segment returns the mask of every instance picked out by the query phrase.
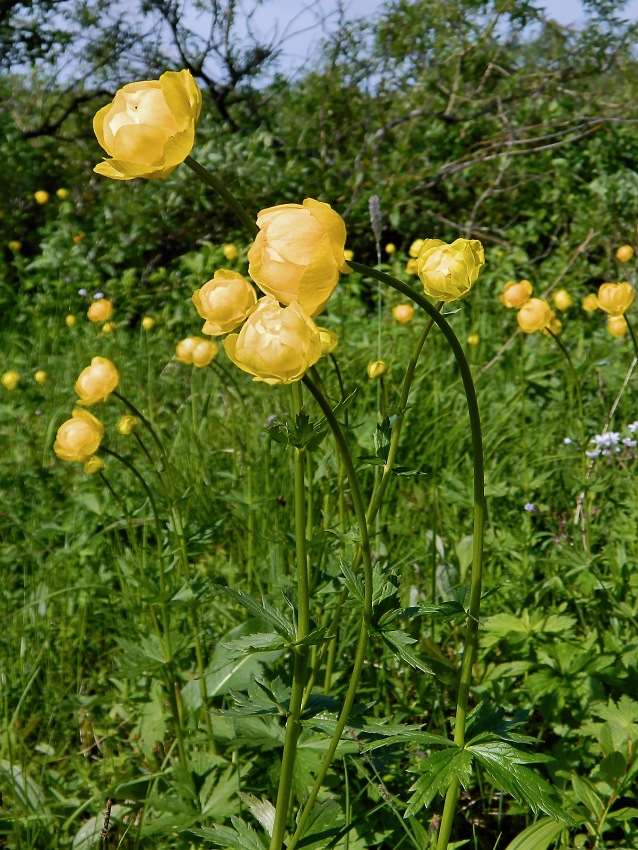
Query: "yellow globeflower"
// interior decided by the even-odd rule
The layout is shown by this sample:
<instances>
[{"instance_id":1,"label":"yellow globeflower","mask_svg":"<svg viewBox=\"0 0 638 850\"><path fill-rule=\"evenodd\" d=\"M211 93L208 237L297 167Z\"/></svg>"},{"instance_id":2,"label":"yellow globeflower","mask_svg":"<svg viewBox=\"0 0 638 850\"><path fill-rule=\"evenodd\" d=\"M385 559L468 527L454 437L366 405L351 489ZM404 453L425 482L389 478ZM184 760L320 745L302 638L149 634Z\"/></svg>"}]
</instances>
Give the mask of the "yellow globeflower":
<instances>
[{"instance_id":1,"label":"yellow globeflower","mask_svg":"<svg viewBox=\"0 0 638 850\"><path fill-rule=\"evenodd\" d=\"M189 337L181 340L176 346L176 355L178 360L183 363L191 366L193 362L193 352L195 348L202 340L201 338Z\"/></svg>"},{"instance_id":2,"label":"yellow globeflower","mask_svg":"<svg viewBox=\"0 0 638 850\"><path fill-rule=\"evenodd\" d=\"M102 333L106 334L110 334L115 330L117 326L114 321L105 322L102 326Z\"/></svg>"},{"instance_id":3,"label":"yellow globeflower","mask_svg":"<svg viewBox=\"0 0 638 850\"><path fill-rule=\"evenodd\" d=\"M65 322L68 327L72 327L76 324L76 320L77 321L75 316L71 314L70 314L65 317Z\"/></svg>"},{"instance_id":4,"label":"yellow globeflower","mask_svg":"<svg viewBox=\"0 0 638 850\"><path fill-rule=\"evenodd\" d=\"M104 461L98 456L94 455L87 460L83 468L85 473L90 475L92 474L96 474L102 471L105 467Z\"/></svg>"},{"instance_id":5,"label":"yellow globeflower","mask_svg":"<svg viewBox=\"0 0 638 850\"><path fill-rule=\"evenodd\" d=\"M108 320L112 314L113 306L112 302L105 298L100 298L91 304L87 312L87 316L91 322L103 322Z\"/></svg>"},{"instance_id":6,"label":"yellow globeflower","mask_svg":"<svg viewBox=\"0 0 638 850\"><path fill-rule=\"evenodd\" d=\"M271 297L287 305L296 300L308 315L314 316L322 311L336 287L340 273L348 273L350 269L346 263L344 253L346 230L344 220L327 204L308 198L301 204L284 204L260 211L256 222L260 229L248 254L249 274L262 291Z\"/></svg>"},{"instance_id":7,"label":"yellow globeflower","mask_svg":"<svg viewBox=\"0 0 638 850\"><path fill-rule=\"evenodd\" d=\"M468 345L472 346L473 347L478 346L480 342L480 338L478 334L474 333L468 336L467 341Z\"/></svg>"},{"instance_id":8,"label":"yellow globeflower","mask_svg":"<svg viewBox=\"0 0 638 850\"><path fill-rule=\"evenodd\" d=\"M202 368L209 365L219 352L219 345L215 342L208 340L200 339L192 351L192 361L193 365L199 368Z\"/></svg>"},{"instance_id":9,"label":"yellow globeflower","mask_svg":"<svg viewBox=\"0 0 638 850\"><path fill-rule=\"evenodd\" d=\"M367 366L367 373L369 378L374 380L383 377L388 371L388 364L382 360L378 360L373 362L369 362Z\"/></svg>"},{"instance_id":10,"label":"yellow globeflower","mask_svg":"<svg viewBox=\"0 0 638 850\"><path fill-rule=\"evenodd\" d=\"M338 337L336 333L330 329L322 327L318 327L321 343L321 357L331 353L334 351L338 343Z\"/></svg>"},{"instance_id":11,"label":"yellow globeflower","mask_svg":"<svg viewBox=\"0 0 638 850\"><path fill-rule=\"evenodd\" d=\"M68 189L66 188L61 187L56 190L56 195L60 200L64 200L68 197L70 193Z\"/></svg>"},{"instance_id":12,"label":"yellow globeflower","mask_svg":"<svg viewBox=\"0 0 638 850\"><path fill-rule=\"evenodd\" d=\"M9 248L12 252L17 253L21 250L22 246L21 242L17 240L12 240L7 243Z\"/></svg>"},{"instance_id":13,"label":"yellow globeflower","mask_svg":"<svg viewBox=\"0 0 638 850\"><path fill-rule=\"evenodd\" d=\"M139 419L133 415L125 414L120 419L116 427L119 433L129 437L139 424Z\"/></svg>"},{"instance_id":14,"label":"yellow globeflower","mask_svg":"<svg viewBox=\"0 0 638 850\"><path fill-rule=\"evenodd\" d=\"M344 258L346 262L350 262L350 261L354 260L354 253L353 251L349 249L345 249L344 252Z\"/></svg>"},{"instance_id":15,"label":"yellow globeflower","mask_svg":"<svg viewBox=\"0 0 638 850\"><path fill-rule=\"evenodd\" d=\"M412 320L415 312L414 307L408 303L403 303L395 306L392 311L394 317L396 321L402 324L407 324Z\"/></svg>"},{"instance_id":16,"label":"yellow globeflower","mask_svg":"<svg viewBox=\"0 0 638 850\"><path fill-rule=\"evenodd\" d=\"M257 307L244 324L239 334L232 334L226 337L223 343L227 355L241 369L254 376L254 380L266 382L271 385L288 384L300 380L310 366L317 362L322 353L321 333L314 322L298 302L282 308L273 298L263 297Z\"/></svg>"},{"instance_id":17,"label":"yellow globeflower","mask_svg":"<svg viewBox=\"0 0 638 850\"><path fill-rule=\"evenodd\" d=\"M165 178L189 155L194 143L195 125L200 113L202 100L199 88L188 69L177 72L170 71L161 75L159 80L143 81L127 84L117 92L113 102L99 110L94 119L93 126L98 142L112 158L97 165L94 170L104 176L120 180L127 180L139 177L151 179Z\"/></svg>"},{"instance_id":18,"label":"yellow globeflower","mask_svg":"<svg viewBox=\"0 0 638 850\"><path fill-rule=\"evenodd\" d=\"M528 333L532 333L543 330L550 325L555 315L549 304L546 300L537 298L531 298L522 305L517 315L518 324L523 332Z\"/></svg>"},{"instance_id":19,"label":"yellow globeflower","mask_svg":"<svg viewBox=\"0 0 638 850\"><path fill-rule=\"evenodd\" d=\"M623 315L609 315L607 322L607 327L609 331L614 337L619 338L623 337L628 331L628 327L627 322Z\"/></svg>"},{"instance_id":20,"label":"yellow globeflower","mask_svg":"<svg viewBox=\"0 0 638 850\"><path fill-rule=\"evenodd\" d=\"M416 259L418 257L422 247L424 243L424 239L416 239L411 245L408 251L409 257Z\"/></svg>"},{"instance_id":21,"label":"yellow globeflower","mask_svg":"<svg viewBox=\"0 0 638 850\"><path fill-rule=\"evenodd\" d=\"M590 313L595 312L598 308L598 299L596 294L590 293L583 298L582 304L582 308L585 312Z\"/></svg>"},{"instance_id":22,"label":"yellow globeflower","mask_svg":"<svg viewBox=\"0 0 638 850\"><path fill-rule=\"evenodd\" d=\"M230 261L234 260L238 257L239 253L237 246L233 243L229 243L224 245L222 250L225 258Z\"/></svg>"},{"instance_id":23,"label":"yellow globeflower","mask_svg":"<svg viewBox=\"0 0 638 850\"><path fill-rule=\"evenodd\" d=\"M149 330L153 328L155 324L155 319L150 316L143 316L141 323L143 330Z\"/></svg>"},{"instance_id":24,"label":"yellow globeflower","mask_svg":"<svg viewBox=\"0 0 638 850\"><path fill-rule=\"evenodd\" d=\"M599 289L597 298L598 302L598 307L605 312L615 316L624 314L633 302L635 295L633 288L629 282L623 282L619 283L603 283Z\"/></svg>"},{"instance_id":25,"label":"yellow globeflower","mask_svg":"<svg viewBox=\"0 0 638 850\"><path fill-rule=\"evenodd\" d=\"M257 297L253 286L240 274L227 269L219 269L215 273L213 278L193 294L192 299L199 315L206 320L203 329L203 333L216 336L228 333L241 325L255 306L257 302Z\"/></svg>"},{"instance_id":26,"label":"yellow globeflower","mask_svg":"<svg viewBox=\"0 0 638 850\"><path fill-rule=\"evenodd\" d=\"M405 269L405 273L409 275L417 275L418 273L417 261L413 257L407 260Z\"/></svg>"},{"instance_id":27,"label":"yellow globeflower","mask_svg":"<svg viewBox=\"0 0 638 850\"><path fill-rule=\"evenodd\" d=\"M15 371L11 370L3 374L0 381L5 388L10 391L15 390L19 383L20 379L20 375Z\"/></svg>"},{"instance_id":28,"label":"yellow globeflower","mask_svg":"<svg viewBox=\"0 0 638 850\"><path fill-rule=\"evenodd\" d=\"M39 190L34 193L34 199L38 204L43 205L47 203L50 197L48 192L44 190Z\"/></svg>"},{"instance_id":29,"label":"yellow globeflower","mask_svg":"<svg viewBox=\"0 0 638 850\"><path fill-rule=\"evenodd\" d=\"M572 297L568 291L564 289L560 289L553 294L552 299L556 308L561 311L565 311L573 305L573 301Z\"/></svg>"},{"instance_id":30,"label":"yellow globeflower","mask_svg":"<svg viewBox=\"0 0 638 850\"><path fill-rule=\"evenodd\" d=\"M634 248L630 245L626 244L619 247L616 252L616 258L621 262L627 262L633 258L634 254Z\"/></svg>"},{"instance_id":31,"label":"yellow globeflower","mask_svg":"<svg viewBox=\"0 0 638 850\"><path fill-rule=\"evenodd\" d=\"M47 379L47 375L46 371L42 370L37 370L34 374L34 379L37 383L41 385L45 383Z\"/></svg>"},{"instance_id":32,"label":"yellow globeflower","mask_svg":"<svg viewBox=\"0 0 638 850\"><path fill-rule=\"evenodd\" d=\"M86 236L85 232L81 231L73 235L72 240L74 244L80 244L86 237Z\"/></svg>"},{"instance_id":33,"label":"yellow globeflower","mask_svg":"<svg viewBox=\"0 0 638 850\"><path fill-rule=\"evenodd\" d=\"M533 290L532 284L525 279L518 282L511 280L506 282L503 293L499 297L500 302L507 308L519 308L531 297Z\"/></svg>"},{"instance_id":34,"label":"yellow globeflower","mask_svg":"<svg viewBox=\"0 0 638 850\"><path fill-rule=\"evenodd\" d=\"M82 371L75 384L75 390L79 397L79 404L89 406L101 401L106 402L119 383L119 373L114 364L106 358L97 356L92 359L91 364Z\"/></svg>"},{"instance_id":35,"label":"yellow globeflower","mask_svg":"<svg viewBox=\"0 0 638 850\"><path fill-rule=\"evenodd\" d=\"M397 249L396 250L396 245L393 243L389 243L385 246L385 250L388 255L391 255L395 253Z\"/></svg>"},{"instance_id":36,"label":"yellow globeflower","mask_svg":"<svg viewBox=\"0 0 638 850\"><path fill-rule=\"evenodd\" d=\"M75 408L72 413L72 418L63 423L58 430L53 450L60 459L67 461L85 463L98 449L104 435L104 428L101 422L89 412L81 408Z\"/></svg>"},{"instance_id":37,"label":"yellow globeflower","mask_svg":"<svg viewBox=\"0 0 638 850\"><path fill-rule=\"evenodd\" d=\"M460 238L449 244L437 239L429 239L424 241L417 259L417 269L426 294L433 298L447 302L465 298L474 285L484 264L484 248L478 240L469 240Z\"/></svg>"}]
</instances>

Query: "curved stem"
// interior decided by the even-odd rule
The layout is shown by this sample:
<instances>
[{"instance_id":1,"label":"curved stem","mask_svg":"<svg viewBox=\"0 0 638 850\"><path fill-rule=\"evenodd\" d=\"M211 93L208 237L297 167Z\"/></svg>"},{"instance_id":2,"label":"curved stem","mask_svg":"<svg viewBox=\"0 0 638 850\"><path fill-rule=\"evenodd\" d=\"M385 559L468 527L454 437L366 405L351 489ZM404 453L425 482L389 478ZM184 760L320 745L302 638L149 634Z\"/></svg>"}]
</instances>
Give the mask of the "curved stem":
<instances>
[{"instance_id":1,"label":"curved stem","mask_svg":"<svg viewBox=\"0 0 638 850\"><path fill-rule=\"evenodd\" d=\"M631 322L628 319L626 315L624 317L632 340L636 357L638 358L638 340L634 329Z\"/></svg>"},{"instance_id":2,"label":"curved stem","mask_svg":"<svg viewBox=\"0 0 638 850\"><path fill-rule=\"evenodd\" d=\"M216 191L238 218L251 237L254 238L259 230L255 222L247 213L231 192L227 188L221 180L201 165L192 157L189 155L184 159L184 163L194 171L201 180Z\"/></svg>"},{"instance_id":3,"label":"curved stem","mask_svg":"<svg viewBox=\"0 0 638 850\"><path fill-rule=\"evenodd\" d=\"M483 449L480 418L475 389L469 365L459 341L447 322L424 296L414 291L411 286L385 273L351 261L350 266L355 271L386 283L411 299L424 309L441 330L449 344L456 359L462 380L467 401L471 432L474 474L474 526L473 557L470 584L470 601L458 691L454 737L455 745L464 747L473 661L477 650L482 580L483 527L485 514ZM459 782L455 779L448 789L437 844L437 850L445 850L449 842L459 789Z\"/></svg>"}]
</instances>

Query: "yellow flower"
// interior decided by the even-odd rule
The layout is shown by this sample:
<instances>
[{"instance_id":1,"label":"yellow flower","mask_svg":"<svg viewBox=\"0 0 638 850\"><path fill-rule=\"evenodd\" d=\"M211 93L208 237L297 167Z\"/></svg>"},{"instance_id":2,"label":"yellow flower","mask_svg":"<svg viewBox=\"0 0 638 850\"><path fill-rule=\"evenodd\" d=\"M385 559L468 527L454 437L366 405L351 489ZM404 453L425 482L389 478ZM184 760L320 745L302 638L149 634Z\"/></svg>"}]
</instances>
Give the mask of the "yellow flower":
<instances>
[{"instance_id":1,"label":"yellow flower","mask_svg":"<svg viewBox=\"0 0 638 850\"><path fill-rule=\"evenodd\" d=\"M58 430L53 449L56 454L61 460L85 463L98 449L104 435L104 427L98 419L87 411L81 408L75 408L72 413L72 418L63 423Z\"/></svg>"},{"instance_id":2,"label":"yellow flower","mask_svg":"<svg viewBox=\"0 0 638 850\"><path fill-rule=\"evenodd\" d=\"M410 257L415 259L418 257L422 247L424 243L424 239L416 239L411 245L409 249L408 253Z\"/></svg>"},{"instance_id":3,"label":"yellow flower","mask_svg":"<svg viewBox=\"0 0 638 850\"><path fill-rule=\"evenodd\" d=\"M408 303L403 303L395 306L392 311L394 317L396 321L402 324L406 324L410 322L414 315L414 307Z\"/></svg>"},{"instance_id":4,"label":"yellow flower","mask_svg":"<svg viewBox=\"0 0 638 850\"><path fill-rule=\"evenodd\" d=\"M203 329L203 333L216 336L230 332L243 323L258 301L254 288L242 275L227 269L219 269L215 273L213 278L193 294L192 299L199 315L206 320Z\"/></svg>"},{"instance_id":5,"label":"yellow flower","mask_svg":"<svg viewBox=\"0 0 638 850\"><path fill-rule=\"evenodd\" d=\"M564 311L568 309L573 305L573 301L572 297L568 291L564 289L562 289L555 292L552 297L555 307L559 310Z\"/></svg>"},{"instance_id":6,"label":"yellow flower","mask_svg":"<svg viewBox=\"0 0 638 850\"><path fill-rule=\"evenodd\" d=\"M91 364L82 371L75 384L75 390L79 397L79 404L90 406L101 401L106 402L119 383L119 374L114 364L106 358L97 356L92 359Z\"/></svg>"},{"instance_id":7,"label":"yellow flower","mask_svg":"<svg viewBox=\"0 0 638 850\"><path fill-rule=\"evenodd\" d=\"M84 240L86 236L85 232L81 231L76 234L73 235L72 240L74 244L79 244Z\"/></svg>"},{"instance_id":8,"label":"yellow flower","mask_svg":"<svg viewBox=\"0 0 638 850\"><path fill-rule=\"evenodd\" d=\"M141 323L143 330L149 330L153 328L155 324L155 319L150 316L143 316Z\"/></svg>"},{"instance_id":9,"label":"yellow flower","mask_svg":"<svg viewBox=\"0 0 638 850\"><path fill-rule=\"evenodd\" d=\"M17 240L13 240L8 242L8 246L10 250L16 253L20 251L22 246L21 242Z\"/></svg>"},{"instance_id":10,"label":"yellow flower","mask_svg":"<svg viewBox=\"0 0 638 850\"><path fill-rule=\"evenodd\" d=\"M68 189L61 187L56 190L56 195L60 200L64 200L68 197L70 193Z\"/></svg>"},{"instance_id":11,"label":"yellow flower","mask_svg":"<svg viewBox=\"0 0 638 850\"><path fill-rule=\"evenodd\" d=\"M540 331L549 326L555 315L549 304L546 300L537 298L531 298L522 305L517 315L518 324L523 332L528 333L532 333Z\"/></svg>"},{"instance_id":12,"label":"yellow flower","mask_svg":"<svg viewBox=\"0 0 638 850\"><path fill-rule=\"evenodd\" d=\"M20 379L19 374L15 371L11 370L3 374L0 381L5 388L10 391L15 390L19 383Z\"/></svg>"},{"instance_id":13,"label":"yellow flower","mask_svg":"<svg viewBox=\"0 0 638 850\"><path fill-rule=\"evenodd\" d=\"M71 314L70 314L65 317L65 322L68 327L72 327L76 324L76 320L77 321L75 316Z\"/></svg>"},{"instance_id":14,"label":"yellow flower","mask_svg":"<svg viewBox=\"0 0 638 850\"><path fill-rule=\"evenodd\" d=\"M619 338L623 337L627 333L628 329L627 322L623 315L609 315L607 322L607 327L609 331L614 337Z\"/></svg>"},{"instance_id":15,"label":"yellow flower","mask_svg":"<svg viewBox=\"0 0 638 850\"><path fill-rule=\"evenodd\" d=\"M47 203L49 199L49 193L44 190L39 190L34 193L34 199L38 204L43 205Z\"/></svg>"},{"instance_id":16,"label":"yellow flower","mask_svg":"<svg viewBox=\"0 0 638 850\"><path fill-rule=\"evenodd\" d=\"M223 343L227 355L239 368L254 376L254 380L266 382L271 385L288 384L300 380L310 366L317 362L322 353L322 343L320 330L297 301L283 308L273 298L265 297L259 301L256 309L247 320L239 333L227 336Z\"/></svg>"},{"instance_id":17,"label":"yellow flower","mask_svg":"<svg viewBox=\"0 0 638 850\"><path fill-rule=\"evenodd\" d=\"M308 198L301 204L285 204L259 211L257 222L260 230L248 254L250 276L267 295L287 305L296 300L306 313L313 316L322 311L336 287L340 274L349 272L344 253L346 231L343 219L327 204Z\"/></svg>"},{"instance_id":18,"label":"yellow flower","mask_svg":"<svg viewBox=\"0 0 638 850\"><path fill-rule=\"evenodd\" d=\"M229 243L224 245L222 250L225 258L230 261L234 260L238 257L239 253L238 249L234 243Z\"/></svg>"},{"instance_id":19,"label":"yellow flower","mask_svg":"<svg viewBox=\"0 0 638 850\"><path fill-rule=\"evenodd\" d=\"M102 333L108 334L113 332L117 326L115 322L111 321L109 322L105 322L102 326Z\"/></svg>"},{"instance_id":20,"label":"yellow flower","mask_svg":"<svg viewBox=\"0 0 638 850\"><path fill-rule=\"evenodd\" d=\"M338 337L336 333L328 328L318 327L321 343L321 356L323 356L332 353L335 349L338 343Z\"/></svg>"},{"instance_id":21,"label":"yellow flower","mask_svg":"<svg viewBox=\"0 0 638 850\"><path fill-rule=\"evenodd\" d=\"M623 315L631 305L635 296L633 288L629 282L623 282L619 283L603 283L599 289L597 298L599 308L613 316Z\"/></svg>"},{"instance_id":22,"label":"yellow flower","mask_svg":"<svg viewBox=\"0 0 638 850\"><path fill-rule=\"evenodd\" d=\"M382 360L377 360L379 361L369 362L367 368L367 374L370 379L376 379L380 378L385 375L388 371L388 366L386 362Z\"/></svg>"},{"instance_id":23,"label":"yellow flower","mask_svg":"<svg viewBox=\"0 0 638 850\"><path fill-rule=\"evenodd\" d=\"M480 338L478 334L474 333L468 336L467 341L468 345L472 346L473 347L478 346L480 342Z\"/></svg>"},{"instance_id":24,"label":"yellow flower","mask_svg":"<svg viewBox=\"0 0 638 850\"><path fill-rule=\"evenodd\" d=\"M87 312L87 316L91 322L103 322L108 320L112 313L113 305L111 301L105 298L100 298L91 304Z\"/></svg>"},{"instance_id":25,"label":"yellow flower","mask_svg":"<svg viewBox=\"0 0 638 850\"><path fill-rule=\"evenodd\" d=\"M518 282L511 280L505 283L505 287L503 292L499 297L500 302L507 308L519 308L530 298L533 290L532 284L527 280L522 280Z\"/></svg>"},{"instance_id":26,"label":"yellow flower","mask_svg":"<svg viewBox=\"0 0 638 850\"><path fill-rule=\"evenodd\" d=\"M125 414L120 419L116 427L118 432L123 435L128 436L139 426L139 419L133 415Z\"/></svg>"},{"instance_id":27,"label":"yellow flower","mask_svg":"<svg viewBox=\"0 0 638 850\"><path fill-rule=\"evenodd\" d=\"M598 308L598 299L596 294L590 293L583 298L582 304L582 308L585 312L590 313L595 312Z\"/></svg>"},{"instance_id":28,"label":"yellow flower","mask_svg":"<svg viewBox=\"0 0 638 850\"><path fill-rule=\"evenodd\" d=\"M395 253L397 249L396 250L396 245L393 243L389 243L385 246L385 250L387 254L391 255Z\"/></svg>"},{"instance_id":29,"label":"yellow flower","mask_svg":"<svg viewBox=\"0 0 638 850\"><path fill-rule=\"evenodd\" d=\"M209 365L219 352L219 345L215 342L208 340L200 339L192 351L192 361L193 365L199 368L202 368Z\"/></svg>"},{"instance_id":30,"label":"yellow flower","mask_svg":"<svg viewBox=\"0 0 638 850\"><path fill-rule=\"evenodd\" d=\"M44 384L47 379L47 375L46 371L42 370L37 370L34 374L34 380L39 384Z\"/></svg>"},{"instance_id":31,"label":"yellow flower","mask_svg":"<svg viewBox=\"0 0 638 850\"><path fill-rule=\"evenodd\" d=\"M96 474L102 471L106 467L103 461L99 456L94 455L88 459L88 460L84 465L83 469L86 474Z\"/></svg>"},{"instance_id":32,"label":"yellow flower","mask_svg":"<svg viewBox=\"0 0 638 850\"><path fill-rule=\"evenodd\" d=\"M112 103L99 110L94 119L93 126L98 142L112 158L97 165L94 170L104 176L120 180L127 180L139 177L151 179L165 178L189 155L194 143L195 125L200 113L202 100L199 88L188 69L177 72L166 72L157 80L134 82L126 85L118 91Z\"/></svg>"},{"instance_id":33,"label":"yellow flower","mask_svg":"<svg viewBox=\"0 0 638 850\"><path fill-rule=\"evenodd\" d=\"M627 262L633 258L634 254L634 248L630 245L626 244L619 247L616 252L616 258L621 262Z\"/></svg>"},{"instance_id":34,"label":"yellow flower","mask_svg":"<svg viewBox=\"0 0 638 850\"><path fill-rule=\"evenodd\" d=\"M460 238L449 244L437 239L429 239L424 241L417 259L417 270L426 294L433 298L447 302L465 298L474 285L484 264L484 248L478 240L468 240Z\"/></svg>"},{"instance_id":35,"label":"yellow flower","mask_svg":"<svg viewBox=\"0 0 638 850\"><path fill-rule=\"evenodd\" d=\"M542 333L548 336L554 335L555 336L559 334L562 328L562 321L553 314L551 319L548 324L547 327L542 330Z\"/></svg>"},{"instance_id":36,"label":"yellow flower","mask_svg":"<svg viewBox=\"0 0 638 850\"><path fill-rule=\"evenodd\" d=\"M350 261L354 260L354 251L353 251L349 249L345 249L344 252L344 258L346 262L350 262Z\"/></svg>"},{"instance_id":37,"label":"yellow flower","mask_svg":"<svg viewBox=\"0 0 638 850\"><path fill-rule=\"evenodd\" d=\"M418 275L418 268L416 259L411 258L407 260L405 269L405 273L409 275Z\"/></svg>"},{"instance_id":38,"label":"yellow flower","mask_svg":"<svg viewBox=\"0 0 638 850\"><path fill-rule=\"evenodd\" d=\"M183 363L191 366L193 362L193 351L198 344L202 341L201 338L188 337L181 340L176 346L176 355L178 360Z\"/></svg>"}]
</instances>

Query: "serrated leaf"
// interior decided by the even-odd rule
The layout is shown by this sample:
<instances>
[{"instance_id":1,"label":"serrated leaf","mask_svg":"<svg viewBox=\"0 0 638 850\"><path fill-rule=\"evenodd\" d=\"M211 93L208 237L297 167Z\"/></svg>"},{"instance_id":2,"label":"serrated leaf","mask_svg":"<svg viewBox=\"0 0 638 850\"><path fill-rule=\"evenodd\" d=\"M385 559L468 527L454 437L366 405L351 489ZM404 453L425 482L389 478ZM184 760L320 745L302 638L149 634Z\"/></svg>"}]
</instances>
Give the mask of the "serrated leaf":
<instances>
[{"instance_id":1,"label":"serrated leaf","mask_svg":"<svg viewBox=\"0 0 638 850\"><path fill-rule=\"evenodd\" d=\"M272 837L275 819L276 810L270 801L264 799L260 799L252 794L243 792L239 792L239 796L254 817L264 829L268 835Z\"/></svg>"},{"instance_id":2,"label":"serrated leaf","mask_svg":"<svg viewBox=\"0 0 638 850\"><path fill-rule=\"evenodd\" d=\"M381 638L392 651L413 667L425 673L433 674L433 671L412 647L417 641L401 630L381 631L380 634Z\"/></svg>"},{"instance_id":3,"label":"serrated leaf","mask_svg":"<svg viewBox=\"0 0 638 850\"><path fill-rule=\"evenodd\" d=\"M465 787L470 783L472 755L468 750L456 747L432 754L422 761L419 766L422 774L410 789L412 795L404 816L409 817L413 816L425 806L429 806L437 793L444 795L455 778Z\"/></svg>"},{"instance_id":4,"label":"serrated leaf","mask_svg":"<svg viewBox=\"0 0 638 850\"><path fill-rule=\"evenodd\" d=\"M255 617L264 620L272 625L276 632L289 640L295 640L295 632L294 625L265 599L260 602L242 591L227 587L222 587L223 591L248 611Z\"/></svg>"}]
</instances>

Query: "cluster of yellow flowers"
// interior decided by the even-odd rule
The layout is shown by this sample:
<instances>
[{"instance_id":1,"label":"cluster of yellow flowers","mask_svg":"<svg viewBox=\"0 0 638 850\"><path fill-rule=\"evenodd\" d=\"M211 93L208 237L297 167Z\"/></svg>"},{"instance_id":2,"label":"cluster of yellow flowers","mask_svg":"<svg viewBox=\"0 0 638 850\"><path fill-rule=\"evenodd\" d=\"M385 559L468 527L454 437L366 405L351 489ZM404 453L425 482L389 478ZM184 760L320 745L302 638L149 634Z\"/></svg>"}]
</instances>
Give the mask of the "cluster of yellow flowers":
<instances>
[{"instance_id":1,"label":"cluster of yellow flowers","mask_svg":"<svg viewBox=\"0 0 638 850\"><path fill-rule=\"evenodd\" d=\"M9 370L0 377L0 383L9 391L15 390L19 385L21 378L19 373L14 370ZM45 384L47 380L47 371L38 368L33 374L33 380L37 383L41 385Z\"/></svg>"}]
</instances>

